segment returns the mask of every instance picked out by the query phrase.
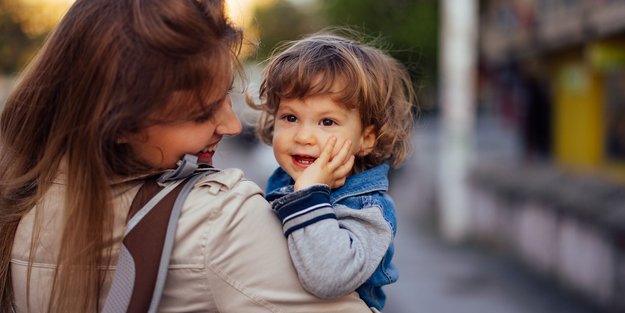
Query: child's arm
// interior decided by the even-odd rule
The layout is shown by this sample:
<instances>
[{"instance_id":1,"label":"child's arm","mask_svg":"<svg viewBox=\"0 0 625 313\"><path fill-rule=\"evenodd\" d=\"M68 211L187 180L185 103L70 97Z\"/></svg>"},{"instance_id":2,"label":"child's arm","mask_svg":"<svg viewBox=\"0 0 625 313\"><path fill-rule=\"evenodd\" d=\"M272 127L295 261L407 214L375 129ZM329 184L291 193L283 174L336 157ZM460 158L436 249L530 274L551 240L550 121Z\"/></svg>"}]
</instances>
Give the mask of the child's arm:
<instances>
[{"instance_id":1,"label":"child's arm","mask_svg":"<svg viewBox=\"0 0 625 313\"><path fill-rule=\"evenodd\" d=\"M350 152L352 142L344 142L338 152L332 157L337 138L332 137L326 144L320 156L297 179L294 186L295 192L284 196L272 202L273 208L282 222L284 234L287 238L290 254L303 287L308 291L321 298L334 298L351 293L366 281L373 273L385 254L391 242L392 232L390 225L384 218L381 209L382 204L372 202L370 207L357 210L340 206L334 209L330 203L330 190L343 185L353 166L354 157Z\"/></svg>"},{"instance_id":2,"label":"child's arm","mask_svg":"<svg viewBox=\"0 0 625 313\"><path fill-rule=\"evenodd\" d=\"M361 209L354 209L341 206L333 208L330 204L330 190L327 186L317 185L288 195L273 202L272 207L277 213L282 223L284 233L287 238L291 257L303 287L314 295L323 298L335 298L352 292L366 281L376 269L386 252L392 240L392 232L390 224L383 217L381 203L373 203L369 206Z\"/></svg>"}]
</instances>

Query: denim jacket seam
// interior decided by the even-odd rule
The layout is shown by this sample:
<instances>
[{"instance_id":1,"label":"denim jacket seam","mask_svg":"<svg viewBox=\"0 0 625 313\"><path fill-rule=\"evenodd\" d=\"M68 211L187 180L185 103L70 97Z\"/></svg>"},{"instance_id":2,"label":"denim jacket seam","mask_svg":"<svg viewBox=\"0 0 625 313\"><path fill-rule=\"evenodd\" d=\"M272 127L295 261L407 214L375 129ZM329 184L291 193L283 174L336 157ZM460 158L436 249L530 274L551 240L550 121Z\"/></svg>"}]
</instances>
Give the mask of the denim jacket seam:
<instances>
[{"instance_id":1,"label":"denim jacket seam","mask_svg":"<svg viewBox=\"0 0 625 313\"><path fill-rule=\"evenodd\" d=\"M383 273L386 280L385 282L388 284L391 284L392 282L392 280L389 273L387 272L387 268L383 266L380 266L379 268L382 273ZM387 258L385 253L380 263L383 264L385 259Z\"/></svg>"}]
</instances>

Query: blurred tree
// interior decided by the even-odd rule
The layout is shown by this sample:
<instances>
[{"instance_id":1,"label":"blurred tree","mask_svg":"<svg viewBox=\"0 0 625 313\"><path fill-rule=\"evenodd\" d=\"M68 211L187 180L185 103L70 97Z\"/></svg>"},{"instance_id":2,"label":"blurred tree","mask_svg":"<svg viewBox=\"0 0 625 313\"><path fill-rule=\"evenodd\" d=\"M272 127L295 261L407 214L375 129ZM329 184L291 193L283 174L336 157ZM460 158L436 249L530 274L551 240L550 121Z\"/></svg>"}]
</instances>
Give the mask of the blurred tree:
<instances>
[{"instance_id":1,"label":"blurred tree","mask_svg":"<svg viewBox=\"0 0 625 313\"><path fill-rule=\"evenodd\" d=\"M388 0L384 1L374 0L319 0L322 13L332 25L341 25L357 27L362 31L373 36L382 36L385 42L389 44L389 53L401 61L408 67L411 74L416 81L425 82L435 84L437 80L438 61L438 28L439 24L438 1L434 0Z\"/></svg>"},{"instance_id":2,"label":"blurred tree","mask_svg":"<svg viewBox=\"0 0 625 313\"><path fill-rule=\"evenodd\" d=\"M437 0L320 0L274 0L265 2L255 10L254 14L259 32L260 45L256 56L257 60L264 60L280 41L297 39L305 34L316 31L328 26L344 26L358 31L374 39L379 38L383 49L402 62L408 69L419 92L420 106L427 110L435 108L435 93L438 77L438 46L439 6Z\"/></svg>"},{"instance_id":3,"label":"blurred tree","mask_svg":"<svg viewBox=\"0 0 625 313\"><path fill-rule=\"evenodd\" d=\"M39 46L41 45L46 34L44 33L29 33L26 29L27 25L24 20L19 18L18 11L21 7L11 0L0 0L0 75L11 75L16 73L23 68Z\"/></svg>"},{"instance_id":4,"label":"blurred tree","mask_svg":"<svg viewBox=\"0 0 625 313\"><path fill-rule=\"evenodd\" d=\"M67 10L74 0L0 0L0 74L11 75L21 70L42 44L49 31L54 27Z\"/></svg>"},{"instance_id":5,"label":"blurred tree","mask_svg":"<svg viewBox=\"0 0 625 313\"><path fill-rule=\"evenodd\" d=\"M313 32L328 24L323 18L315 15L315 12L310 10L306 7L296 5L288 0L276 0L268 3L264 3L256 7L253 14L255 17L260 40L256 56L256 59L261 61L267 58L280 42L290 40L294 40L305 34Z\"/></svg>"},{"instance_id":6,"label":"blurred tree","mask_svg":"<svg viewBox=\"0 0 625 313\"><path fill-rule=\"evenodd\" d=\"M33 48L33 44L31 39L22 28L20 23L15 19L6 0L0 0L0 74L12 74L18 71L28 58Z\"/></svg>"}]
</instances>

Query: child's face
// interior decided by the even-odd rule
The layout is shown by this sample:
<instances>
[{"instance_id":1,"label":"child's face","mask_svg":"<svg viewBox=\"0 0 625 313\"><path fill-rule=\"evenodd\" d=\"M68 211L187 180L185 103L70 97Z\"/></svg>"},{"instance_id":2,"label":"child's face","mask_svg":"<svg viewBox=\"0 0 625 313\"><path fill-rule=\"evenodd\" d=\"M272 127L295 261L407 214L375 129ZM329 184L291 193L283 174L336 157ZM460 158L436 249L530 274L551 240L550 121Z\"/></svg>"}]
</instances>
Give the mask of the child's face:
<instances>
[{"instance_id":1,"label":"child's face","mask_svg":"<svg viewBox=\"0 0 625 313\"><path fill-rule=\"evenodd\" d=\"M371 150L375 142L375 133L372 125L363 129L363 127L358 110L345 108L334 101L330 96L322 95L299 99L284 99L280 102L276 116L272 144L275 157L280 166L296 181L302 172L312 164L320 154L325 144L333 135L338 139L333 152L334 156L346 140L352 140L351 153L355 155L367 155Z\"/></svg>"},{"instance_id":2,"label":"child's face","mask_svg":"<svg viewBox=\"0 0 625 313\"><path fill-rule=\"evenodd\" d=\"M198 155L198 161L207 164L212 164L212 158L220 141L224 135L235 135L241 132L242 125L233 110L230 96L226 96L225 100L220 103L210 118L170 124L159 124L148 127L140 132L127 137L125 141L132 146L133 150L145 162L156 169L167 169L176 167L176 162L182 158L184 154Z\"/></svg>"}]
</instances>

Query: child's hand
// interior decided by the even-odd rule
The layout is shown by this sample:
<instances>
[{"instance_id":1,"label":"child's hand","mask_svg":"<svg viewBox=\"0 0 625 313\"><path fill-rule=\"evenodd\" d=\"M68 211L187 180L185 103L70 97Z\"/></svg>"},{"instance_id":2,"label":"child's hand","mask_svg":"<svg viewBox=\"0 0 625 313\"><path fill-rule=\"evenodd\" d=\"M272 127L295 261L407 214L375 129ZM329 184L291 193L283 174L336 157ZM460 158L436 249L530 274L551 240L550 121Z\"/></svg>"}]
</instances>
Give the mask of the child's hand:
<instances>
[{"instance_id":1,"label":"child's hand","mask_svg":"<svg viewBox=\"0 0 625 313\"><path fill-rule=\"evenodd\" d=\"M304 170L295 183L294 187L295 191L309 187L316 184L325 184L330 186L330 188L336 188L340 187L344 184L346 179L354 164L354 156L350 152L352 142L350 140L346 140L336 155L331 158L331 155L337 140L336 137L331 137L326 144L320 156L316 159L314 163Z\"/></svg>"}]
</instances>

